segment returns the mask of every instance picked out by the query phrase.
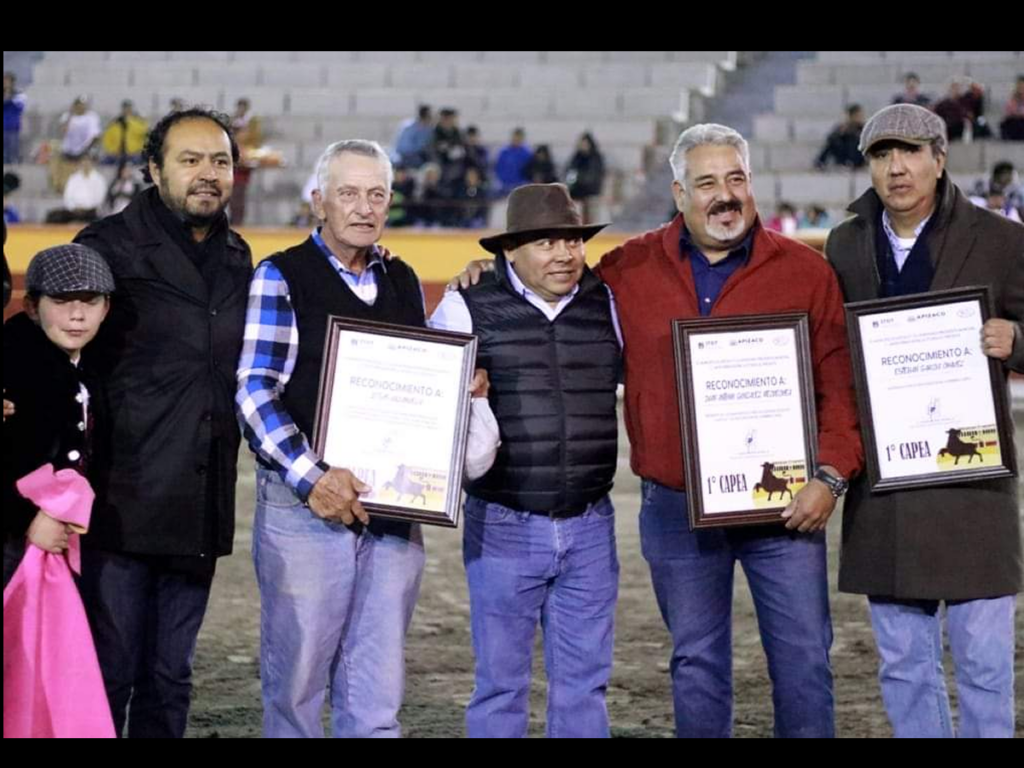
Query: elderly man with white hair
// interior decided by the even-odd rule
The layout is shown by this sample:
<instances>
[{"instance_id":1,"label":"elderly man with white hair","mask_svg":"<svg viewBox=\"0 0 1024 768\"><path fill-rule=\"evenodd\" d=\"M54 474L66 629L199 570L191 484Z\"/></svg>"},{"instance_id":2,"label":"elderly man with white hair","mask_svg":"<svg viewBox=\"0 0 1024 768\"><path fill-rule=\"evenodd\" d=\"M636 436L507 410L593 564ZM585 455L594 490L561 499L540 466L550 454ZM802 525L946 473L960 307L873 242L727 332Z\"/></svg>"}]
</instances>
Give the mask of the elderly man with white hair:
<instances>
[{"instance_id":1,"label":"elderly man with white hair","mask_svg":"<svg viewBox=\"0 0 1024 768\"><path fill-rule=\"evenodd\" d=\"M257 489L252 551L261 595L261 673L265 736L323 736L321 710L329 684L333 737L399 737L398 715L404 691L404 641L418 595L425 555L419 525L370 518L358 498L370 489L347 468L330 466L310 448L328 315L425 327L423 291L414 270L399 259L386 261L377 245L387 220L393 174L390 159L377 143L351 139L329 145L317 164L318 187L313 193L313 211L322 223L303 243L269 257L257 267L251 285L243 351L239 362L237 402L244 433L257 459Z\"/></svg>"}]
</instances>

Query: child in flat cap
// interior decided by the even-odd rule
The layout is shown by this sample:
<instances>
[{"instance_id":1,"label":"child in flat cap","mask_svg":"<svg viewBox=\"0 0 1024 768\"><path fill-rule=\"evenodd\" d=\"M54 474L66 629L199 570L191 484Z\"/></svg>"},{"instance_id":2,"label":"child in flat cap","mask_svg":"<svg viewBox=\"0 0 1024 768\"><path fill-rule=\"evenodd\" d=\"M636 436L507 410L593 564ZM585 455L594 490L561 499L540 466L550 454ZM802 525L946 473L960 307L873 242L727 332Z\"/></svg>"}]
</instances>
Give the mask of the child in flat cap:
<instances>
[{"instance_id":1,"label":"child in flat cap","mask_svg":"<svg viewBox=\"0 0 1024 768\"><path fill-rule=\"evenodd\" d=\"M109 309L115 281L105 260L92 249L75 243L43 250L34 257L26 272L24 310L3 324L3 397L14 404L13 415L4 415L3 499L5 530L4 557L4 585L10 581L28 543L57 554L67 549L68 528L20 495L14 484L20 478L50 462L56 470L72 468L88 478L101 400L98 381L81 359L82 350L95 337Z\"/></svg>"}]
</instances>

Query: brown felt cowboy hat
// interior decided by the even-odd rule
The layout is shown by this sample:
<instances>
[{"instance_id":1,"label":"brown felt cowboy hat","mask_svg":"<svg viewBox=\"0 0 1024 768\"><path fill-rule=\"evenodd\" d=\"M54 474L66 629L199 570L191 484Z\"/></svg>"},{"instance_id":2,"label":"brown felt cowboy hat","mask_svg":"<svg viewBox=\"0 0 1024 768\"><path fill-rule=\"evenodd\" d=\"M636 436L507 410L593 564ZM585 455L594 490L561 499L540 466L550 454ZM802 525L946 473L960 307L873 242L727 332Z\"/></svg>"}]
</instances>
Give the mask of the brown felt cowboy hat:
<instances>
[{"instance_id":1,"label":"brown felt cowboy hat","mask_svg":"<svg viewBox=\"0 0 1024 768\"><path fill-rule=\"evenodd\" d=\"M529 235L550 232L571 233L587 241L605 227L608 223L584 225L580 214L571 198L568 188L563 183L546 184L527 184L514 189L508 199L506 231L500 234L480 239L480 246L496 255L502 252L502 246L506 241L529 242Z\"/></svg>"}]
</instances>

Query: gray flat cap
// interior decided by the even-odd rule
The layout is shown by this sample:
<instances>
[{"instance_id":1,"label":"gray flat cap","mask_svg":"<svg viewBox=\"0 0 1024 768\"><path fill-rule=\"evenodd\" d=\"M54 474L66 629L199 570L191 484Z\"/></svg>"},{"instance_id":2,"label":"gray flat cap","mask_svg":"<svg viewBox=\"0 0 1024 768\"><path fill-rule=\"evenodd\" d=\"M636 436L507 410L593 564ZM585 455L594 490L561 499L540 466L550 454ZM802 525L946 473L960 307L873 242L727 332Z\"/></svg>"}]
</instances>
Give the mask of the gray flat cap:
<instances>
[{"instance_id":1,"label":"gray flat cap","mask_svg":"<svg viewBox=\"0 0 1024 768\"><path fill-rule=\"evenodd\" d=\"M886 107L875 113L864 126L860 139L859 150L866 155L872 146L881 141L894 140L920 146L929 145L938 138L939 149L946 153L948 145L945 121L933 112L923 107L909 104L898 104Z\"/></svg>"},{"instance_id":2,"label":"gray flat cap","mask_svg":"<svg viewBox=\"0 0 1024 768\"><path fill-rule=\"evenodd\" d=\"M71 293L88 293L111 294L115 289L114 278L106 261L98 252L86 246L74 243L48 248L36 254L28 266L25 279L26 291L49 296Z\"/></svg>"}]
</instances>

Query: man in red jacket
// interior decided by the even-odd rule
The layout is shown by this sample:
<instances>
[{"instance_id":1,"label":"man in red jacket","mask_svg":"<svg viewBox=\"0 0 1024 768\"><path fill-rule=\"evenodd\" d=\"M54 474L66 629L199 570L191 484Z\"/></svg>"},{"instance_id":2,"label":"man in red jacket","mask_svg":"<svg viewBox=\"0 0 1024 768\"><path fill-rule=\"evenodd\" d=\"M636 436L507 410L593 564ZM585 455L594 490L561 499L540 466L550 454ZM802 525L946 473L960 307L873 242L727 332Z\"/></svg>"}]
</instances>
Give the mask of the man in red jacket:
<instances>
[{"instance_id":1,"label":"man in red jacket","mask_svg":"<svg viewBox=\"0 0 1024 768\"><path fill-rule=\"evenodd\" d=\"M597 272L615 294L624 337L626 412L633 471L643 479L640 536L661 612L673 638L671 673L678 736L728 736L732 726L731 651L731 612L734 566L738 559L750 585L773 686L776 736L832 736L834 732L832 677L828 655L832 638L828 599L825 526L850 477L862 468L863 453L859 437L840 286L827 262L811 248L761 227L752 192L748 143L730 127L708 124L691 127L680 136L670 159L675 177L672 188L679 215L665 226L632 239L603 257ZM671 331L672 319L806 312L810 315L812 364L817 398L819 463L815 476L782 514L785 525L689 530Z\"/></svg>"},{"instance_id":2,"label":"man in red jacket","mask_svg":"<svg viewBox=\"0 0 1024 768\"><path fill-rule=\"evenodd\" d=\"M604 256L595 271L614 293L624 340L625 412L633 471L642 478L641 540L661 612L674 641L670 666L678 737L725 737L732 730L731 611L735 562L741 562L751 589L773 686L776 736L834 736L833 688L829 657L832 636L828 597L825 527L850 478L862 469L863 451L858 429L841 291L832 268L815 250L760 226L753 195L747 142L734 129L707 123L683 131L670 158L674 174L673 193L679 213L668 225L633 238ZM819 465L814 478L799 492L775 525L689 530L671 328L672 319L805 312L810 316L812 366L817 399Z\"/></svg>"}]
</instances>

